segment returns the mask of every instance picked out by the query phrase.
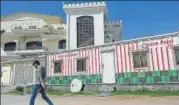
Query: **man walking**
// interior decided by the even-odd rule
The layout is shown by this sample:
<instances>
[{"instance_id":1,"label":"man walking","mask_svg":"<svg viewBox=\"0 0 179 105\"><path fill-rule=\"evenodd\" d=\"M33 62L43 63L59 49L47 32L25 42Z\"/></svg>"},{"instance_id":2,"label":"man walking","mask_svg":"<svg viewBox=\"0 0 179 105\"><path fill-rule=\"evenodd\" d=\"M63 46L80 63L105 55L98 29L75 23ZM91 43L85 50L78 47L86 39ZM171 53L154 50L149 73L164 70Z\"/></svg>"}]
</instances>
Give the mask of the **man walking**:
<instances>
[{"instance_id":1,"label":"man walking","mask_svg":"<svg viewBox=\"0 0 179 105\"><path fill-rule=\"evenodd\" d=\"M34 105L35 101L35 99L38 93L40 92L42 97L48 104L49 105L53 105L53 104L49 98L47 96L45 92L46 87L45 80L46 76L46 72L45 67L41 66L40 67L40 62L37 60L36 59L33 63L33 65L35 68L36 69L35 74L35 83L32 89L32 95L30 101L30 105Z\"/></svg>"}]
</instances>

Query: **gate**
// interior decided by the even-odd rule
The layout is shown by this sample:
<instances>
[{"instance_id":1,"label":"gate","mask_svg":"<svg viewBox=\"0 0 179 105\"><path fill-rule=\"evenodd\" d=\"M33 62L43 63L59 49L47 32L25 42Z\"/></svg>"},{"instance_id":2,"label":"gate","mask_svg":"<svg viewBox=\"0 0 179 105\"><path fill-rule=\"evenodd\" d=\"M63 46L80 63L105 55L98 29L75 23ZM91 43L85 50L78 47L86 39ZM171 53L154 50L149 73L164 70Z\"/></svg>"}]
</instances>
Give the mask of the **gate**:
<instances>
[{"instance_id":1,"label":"gate","mask_svg":"<svg viewBox=\"0 0 179 105\"><path fill-rule=\"evenodd\" d=\"M3 62L3 64L11 64L13 65L12 69L12 73L11 78L12 78L12 82L11 84L13 83L15 85L30 85L34 83L35 81L35 74L34 76L35 71L34 66L33 68L32 64L35 59L38 59L39 60L41 65L45 67L46 67L46 56L42 56L44 57L37 57L34 59L35 58L24 59L13 61Z\"/></svg>"},{"instance_id":2,"label":"gate","mask_svg":"<svg viewBox=\"0 0 179 105\"><path fill-rule=\"evenodd\" d=\"M19 84L17 85L24 84L29 84L33 83L33 75L34 69L33 71L34 68L28 64L23 64L17 63L19 64L16 64L15 70L15 74L14 83L15 85Z\"/></svg>"}]
</instances>

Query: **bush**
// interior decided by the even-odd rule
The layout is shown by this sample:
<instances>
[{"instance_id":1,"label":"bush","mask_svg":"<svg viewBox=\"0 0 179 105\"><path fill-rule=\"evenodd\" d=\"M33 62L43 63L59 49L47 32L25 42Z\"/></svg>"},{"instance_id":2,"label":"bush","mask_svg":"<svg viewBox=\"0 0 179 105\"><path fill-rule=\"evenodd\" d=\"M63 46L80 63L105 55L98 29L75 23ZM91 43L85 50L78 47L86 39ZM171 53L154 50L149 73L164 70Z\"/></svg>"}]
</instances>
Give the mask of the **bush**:
<instances>
[{"instance_id":1,"label":"bush","mask_svg":"<svg viewBox=\"0 0 179 105\"><path fill-rule=\"evenodd\" d=\"M17 86L16 89L16 91L23 92L24 88L25 87L19 86Z\"/></svg>"}]
</instances>

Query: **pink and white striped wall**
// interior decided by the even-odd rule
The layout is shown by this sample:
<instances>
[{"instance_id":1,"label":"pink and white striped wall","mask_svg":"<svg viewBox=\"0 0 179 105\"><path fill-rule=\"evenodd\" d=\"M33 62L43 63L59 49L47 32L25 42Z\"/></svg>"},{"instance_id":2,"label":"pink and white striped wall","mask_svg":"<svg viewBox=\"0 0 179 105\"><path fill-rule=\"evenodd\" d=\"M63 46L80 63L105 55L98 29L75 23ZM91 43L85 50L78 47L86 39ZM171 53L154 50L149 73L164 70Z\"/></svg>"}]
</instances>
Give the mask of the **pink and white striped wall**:
<instances>
[{"instance_id":1,"label":"pink and white striped wall","mask_svg":"<svg viewBox=\"0 0 179 105\"><path fill-rule=\"evenodd\" d=\"M172 46L175 45L179 44L179 38L177 35L176 37L166 38L158 40L158 39L153 40L149 39L148 41L135 41L128 43L121 43L112 45L110 46L114 48L115 53L116 73L127 72L136 72L139 70L134 69L133 64L133 59L132 54L131 52L135 51L148 49L148 54L149 66L148 71L159 70L168 70L175 69L175 58L174 51ZM47 59L48 63L48 76L65 76L76 75L78 74L76 68L76 58L83 57L88 57L87 66L87 71L82 73L83 74L91 75L92 74L100 74L102 73L101 64L101 53L100 51L102 47L93 47L95 48L91 48L83 50L72 52L60 54L48 55ZM58 74L54 74L53 69L54 71L54 68L53 61L57 61L59 60L63 60L63 66L62 73Z\"/></svg>"}]
</instances>

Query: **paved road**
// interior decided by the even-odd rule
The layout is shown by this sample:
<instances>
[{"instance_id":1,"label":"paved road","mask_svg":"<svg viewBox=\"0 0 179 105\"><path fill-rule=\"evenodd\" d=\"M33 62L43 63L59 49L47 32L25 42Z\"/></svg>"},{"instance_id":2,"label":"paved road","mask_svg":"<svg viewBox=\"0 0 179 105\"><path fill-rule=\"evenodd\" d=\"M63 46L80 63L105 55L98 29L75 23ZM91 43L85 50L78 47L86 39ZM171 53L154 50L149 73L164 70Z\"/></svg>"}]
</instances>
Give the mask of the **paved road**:
<instances>
[{"instance_id":1,"label":"paved road","mask_svg":"<svg viewBox=\"0 0 179 105\"><path fill-rule=\"evenodd\" d=\"M66 96L61 97L57 96L50 96L50 97L54 103L54 105L179 105L179 97L154 97L136 96L122 96L106 97L88 96L70 96L66 97ZM19 96L3 94L2 96L1 94L1 105L28 105L30 96L28 95L24 96L26 95ZM38 96L36 101L35 105L48 105L40 98L42 97Z\"/></svg>"}]
</instances>

